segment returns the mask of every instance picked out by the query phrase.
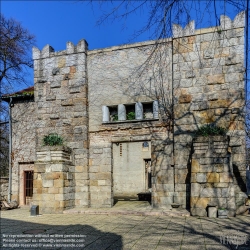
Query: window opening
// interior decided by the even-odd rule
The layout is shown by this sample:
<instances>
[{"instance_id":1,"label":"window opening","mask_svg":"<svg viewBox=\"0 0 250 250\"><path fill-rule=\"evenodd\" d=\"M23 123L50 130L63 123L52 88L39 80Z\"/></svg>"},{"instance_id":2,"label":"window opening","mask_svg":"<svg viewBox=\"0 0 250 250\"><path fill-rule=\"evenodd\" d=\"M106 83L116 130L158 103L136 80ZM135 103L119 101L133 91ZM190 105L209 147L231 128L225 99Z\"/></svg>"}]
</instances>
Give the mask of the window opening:
<instances>
[{"instance_id":1,"label":"window opening","mask_svg":"<svg viewBox=\"0 0 250 250\"><path fill-rule=\"evenodd\" d=\"M152 185L151 178L152 180L151 176L152 178L151 171L151 159L145 159L145 171L146 177L145 175L146 179L146 191L151 191Z\"/></svg>"},{"instance_id":2,"label":"window opening","mask_svg":"<svg viewBox=\"0 0 250 250\"><path fill-rule=\"evenodd\" d=\"M25 178L25 191L24 189L25 197L25 204L28 205L29 205L32 200L33 194L33 173L35 172L31 171L26 171L24 172Z\"/></svg>"},{"instance_id":3,"label":"window opening","mask_svg":"<svg viewBox=\"0 0 250 250\"><path fill-rule=\"evenodd\" d=\"M126 119L129 120L135 120L135 105L133 104L131 105L125 105L126 107Z\"/></svg>"},{"instance_id":4,"label":"window opening","mask_svg":"<svg viewBox=\"0 0 250 250\"><path fill-rule=\"evenodd\" d=\"M153 104L152 102L150 103L143 103L143 112L144 110L143 118L146 119L153 119Z\"/></svg>"},{"instance_id":5,"label":"window opening","mask_svg":"<svg viewBox=\"0 0 250 250\"><path fill-rule=\"evenodd\" d=\"M122 144L120 144L120 156L122 156Z\"/></svg>"},{"instance_id":6,"label":"window opening","mask_svg":"<svg viewBox=\"0 0 250 250\"><path fill-rule=\"evenodd\" d=\"M110 115L110 119L111 123L113 121L118 121L118 107L116 106L109 106L111 107L107 107L109 108Z\"/></svg>"}]
</instances>

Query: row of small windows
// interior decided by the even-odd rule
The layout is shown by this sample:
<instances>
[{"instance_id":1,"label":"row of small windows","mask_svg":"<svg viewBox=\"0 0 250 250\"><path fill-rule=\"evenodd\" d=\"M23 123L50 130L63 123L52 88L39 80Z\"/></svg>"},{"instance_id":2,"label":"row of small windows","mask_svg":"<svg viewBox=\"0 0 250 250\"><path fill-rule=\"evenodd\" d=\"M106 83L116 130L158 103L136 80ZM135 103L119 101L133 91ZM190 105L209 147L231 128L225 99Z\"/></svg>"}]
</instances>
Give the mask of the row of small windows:
<instances>
[{"instance_id":1,"label":"row of small windows","mask_svg":"<svg viewBox=\"0 0 250 250\"><path fill-rule=\"evenodd\" d=\"M121 104L114 106L102 106L103 120L104 123L107 122L123 121L130 120L135 120L154 119L158 119L158 101L154 101L149 103L150 102L144 103L138 102L134 104Z\"/></svg>"}]
</instances>

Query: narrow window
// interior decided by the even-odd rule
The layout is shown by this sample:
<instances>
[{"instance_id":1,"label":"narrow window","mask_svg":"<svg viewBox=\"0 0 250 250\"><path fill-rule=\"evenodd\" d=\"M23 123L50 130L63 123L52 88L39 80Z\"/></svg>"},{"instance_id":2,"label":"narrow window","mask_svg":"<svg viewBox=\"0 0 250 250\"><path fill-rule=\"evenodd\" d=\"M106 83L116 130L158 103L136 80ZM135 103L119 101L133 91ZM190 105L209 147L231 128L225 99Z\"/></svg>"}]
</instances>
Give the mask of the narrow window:
<instances>
[{"instance_id":1,"label":"narrow window","mask_svg":"<svg viewBox=\"0 0 250 250\"><path fill-rule=\"evenodd\" d=\"M133 120L137 119L135 117L135 104L131 104L133 105L125 105L126 107L126 120Z\"/></svg>"},{"instance_id":2,"label":"narrow window","mask_svg":"<svg viewBox=\"0 0 250 250\"><path fill-rule=\"evenodd\" d=\"M117 121L118 121L118 107L116 106L109 106L110 121L112 122Z\"/></svg>"},{"instance_id":3,"label":"narrow window","mask_svg":"<svg viewBox=\"0 0 250 250\"><path fill-rule=\"evenodd\" d=\"M122 156L122 144L120 144L120 156Z\"/></svg>"},{"instance_id":4,"label":"narrow window","mask_svg":"<svg viewBox=\"0 0 250 250\"><path fill-rule=\"evenodd\" d=\"M150 103L144 103L143 105L144 115L144 119L151 119L155 118L153 116L153 104L152 102Z\"/></svg>"},{"instance_id":5,"label":"narrow window","mask_svg":"<svg viewBox=\"0 0 250 250\"><path fill-rule=\"evenodd\" d=\"M25 180L25 188L24 192L25 196L25 204L28 205L31 203L33 195L33 171L26 171L24 172Z\"/></svg>"}]
</instances>

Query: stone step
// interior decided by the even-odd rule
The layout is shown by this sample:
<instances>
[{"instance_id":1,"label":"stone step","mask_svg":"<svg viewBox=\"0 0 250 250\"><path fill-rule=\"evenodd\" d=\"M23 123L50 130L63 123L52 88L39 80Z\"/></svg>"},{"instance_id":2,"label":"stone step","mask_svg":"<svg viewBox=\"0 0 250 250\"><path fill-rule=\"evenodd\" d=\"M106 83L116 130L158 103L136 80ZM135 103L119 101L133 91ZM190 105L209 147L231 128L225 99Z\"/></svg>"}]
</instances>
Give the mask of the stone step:
<instances>
[{"instance_id":1,"label":"stone step","mask_svg":"<svg viewBox=\"0 0 250 250\"><path fill-rule=\"evenodd\" d=\"M184 216L190 216L190 213L186 210L181 211L165 210L155 210L153 209L149 211L145 211L119 210L112 210L112 208L108 209L110 210L102 209L74 209L64 210L63 213L66 214L80 214L105 215L127 215L146 216L171 216L175 217Z\"/></svg>"}]
</instances>

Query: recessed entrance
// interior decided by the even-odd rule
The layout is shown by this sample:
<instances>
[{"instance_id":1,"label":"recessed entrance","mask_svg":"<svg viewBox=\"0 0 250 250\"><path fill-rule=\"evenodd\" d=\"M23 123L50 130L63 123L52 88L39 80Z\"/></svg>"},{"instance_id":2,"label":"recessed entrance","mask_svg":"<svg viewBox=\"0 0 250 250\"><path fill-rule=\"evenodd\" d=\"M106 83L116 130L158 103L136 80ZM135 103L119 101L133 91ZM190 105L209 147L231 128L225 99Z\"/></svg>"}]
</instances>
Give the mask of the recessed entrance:
<instances>
[{"instance_id":1,"label":"recessed entrance","mask_svg":"<svg viewBox=\"0 0 250 250\"><path fill-rule=\"evenodd\" d=\"M138 200L138 193L144 192L148 192L151 187L151 145L150 141L144 141L139 142L129 142L113 143L113 195L115 200Z\"/></svg>"}]
</instances>

